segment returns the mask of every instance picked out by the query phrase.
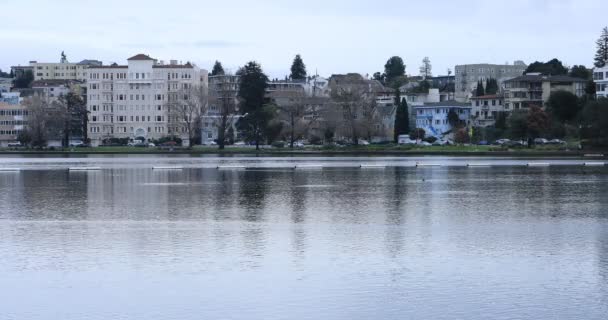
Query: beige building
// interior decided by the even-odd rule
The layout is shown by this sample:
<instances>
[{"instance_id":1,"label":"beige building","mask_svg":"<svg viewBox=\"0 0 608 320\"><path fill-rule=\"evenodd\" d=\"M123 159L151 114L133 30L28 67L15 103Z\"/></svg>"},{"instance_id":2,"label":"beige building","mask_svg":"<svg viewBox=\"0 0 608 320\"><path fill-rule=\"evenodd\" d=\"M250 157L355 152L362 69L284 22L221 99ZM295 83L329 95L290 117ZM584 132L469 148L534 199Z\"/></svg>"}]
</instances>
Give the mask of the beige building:
<instances>
[{"instance_id":1,"label":"beige building","mask_svg":"<svg viewBox=\"0 0 608 320\"><path fill-rule=\"evenodd\" d=\"M24 130L24 127L27 123L27 111L23 105L19 104L13 104L4 102L0 102L0 147L7 147L9 143L16 142L20 133Z\"/></svg>"},{"instance_id":2,"label":"beige building","mask_svg":"<svg viewBox=\"0 0 608 320\"><path fill-rule=\"evenodd\" d=\"M138 54L128 59L128 65L91 66L87 71L87 108L90 113L88 127L89 135L92 146L98 146L105 140L111 138L131 138L157 139L168 136L179 136L184 140L184 144L188 144L188 134L181 125L169 123L168 103L178 101L179 95L189 88L196 86L203 86L207 91L207 71L201 69L190 63L181 64L173 60L167 65L143 54Z\"/></svg>"},{"instance_id":3,"label":"beige building","mask_svg":"<svg viewBox=\"0 0 608 320\"><path fill-rule=\"evenodd\" d=\"M102 62L95 60L84 60L78 63L69 63L64 53L62 51L60 62L56 63L47 63L34 61L30 61L29 64L34 76L34 80L72 80L87 81L87 69L92 66L101 66Z\"/></svg>"},{"instance_id":4,"label":"beige building","mask_svg":"<svg viewBox=\"0 0 608 320\"><path fill-rule=\"evenodd\" d=\"M544 107L552 92L561 91L567 91L572 93L579 97L584 96L586 80L567 76L547 76L536 73L528 73L528 74L505 81L504 96L504 108L507 112L520 109L525 109L533 105Z\"/></svg>"},{"instance_id":5,"label":"beige building","mask_svg":"<svg viewBox=\"0 0 608 320\"><path fill-rule=\"evenodd\" d=\"M486 96L471 97L471 104L472 108L471 115L473 126L484 127L493 126L496 122L500 113L505 112L504 103L504 98L499 95L484 95Z\"/></svg>"}]
</instances>

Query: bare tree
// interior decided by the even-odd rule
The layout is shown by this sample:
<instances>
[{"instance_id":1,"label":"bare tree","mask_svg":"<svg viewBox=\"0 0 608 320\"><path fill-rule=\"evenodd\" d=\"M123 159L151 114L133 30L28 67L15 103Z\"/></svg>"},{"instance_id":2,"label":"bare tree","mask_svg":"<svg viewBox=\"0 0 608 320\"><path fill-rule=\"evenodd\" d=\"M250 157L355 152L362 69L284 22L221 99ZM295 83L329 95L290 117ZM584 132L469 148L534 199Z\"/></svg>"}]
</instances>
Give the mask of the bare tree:
<instances>
[{"instance_id":1,"label":"bare tree","mask_svg":"<svg viewBox=\"0 0 608 320\"><path fill-rule=\"evenodd\" d=\"M318 117L317 106L319 103L320 98L311 97L307 96L304 90L298 90L296 91L284 92L283 94L287 101L279 102L277 104L279 115L279 119L283 124L284 131L289 138L289 142L290 148L293 148L296 140L306 135L312 126L317 123Z\"/></svg>"},{"instance_id":2,"label":"bare tree","mask_svg":"<svg viewBox=\"0 0 608 320\"><path fill-rule=\"evenodd\" d=\"M326 113L330 121L339 119L339 113L341 113L342 122L342 126L345 130L345 134L349 134L353 144L358 145L359 139L363 134L367 134L366 129L366 123L373 118L377 106L375 102L375 95L369 84L365 81L357 81L348 83L333 87L331 93L331 97L334 107Z\"/></svg>"},{"instance_id":3,"label":"bare tree","mask_svg":"<svg viewBox=\"0 0 608 320\"><path fill-rule=\"evenodd\" d=\"M40 148L44 147L49 139L61 136L64 126L65 121L61 107L58 103L51 103L47 97L39 95L35 95L23 101L28 112L27 123L24 134L28 139L32 146Z\"/></svg>"},{"instance_id":4,"label":"bare tree","mask_svg":"<svg viewBox=\"0 0 608 320\"><path fill-rule=\"evenodd\" d=\"M187 84L179 91L169 95L168 107L168 123L171 128L169 132L187 134L189 141L189 148L193 147L196 137L200 134L202 127L202 117L207 113L208 103L208 96L207 87L203 85L198 85Z\"/></svg>"},{"instance_id":5,"label":"bare tree","mask_svg":"<svg viewBox=\"0 0 608 320\"><path fill-rule=\"evenodd\" d=\"M234 80L234 75L221 75L215 79L213 86L210 90L210 107L205 117L212 120L213 125L217 130L218 137L217 142L220 150L225 148L227 137L231 129L239 117L238 112L238 102L237 98L238 86L238 81Z\"/></svg>"}]
</instances>

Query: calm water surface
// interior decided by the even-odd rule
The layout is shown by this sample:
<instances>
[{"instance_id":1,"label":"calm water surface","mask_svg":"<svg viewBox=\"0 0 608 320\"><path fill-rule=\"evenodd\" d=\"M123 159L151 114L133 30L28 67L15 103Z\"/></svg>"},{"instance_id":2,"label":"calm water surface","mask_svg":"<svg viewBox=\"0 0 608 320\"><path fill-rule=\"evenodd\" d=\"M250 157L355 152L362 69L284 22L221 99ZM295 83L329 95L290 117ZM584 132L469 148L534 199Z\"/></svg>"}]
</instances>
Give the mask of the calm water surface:
<instances>
[{"instance_id":1,"label":"calm water surface","mask_svg":"<svg viewBox=\"0 0 608 320\"><path fill-rule=\"evenodd\" d=\"M469 319L608 319L608 168L573 166L530 168L506 165L488 168L441 167L368 169L336 168L317 170L268 169L248 170L222 170L190 167L177 171L153 171L147 165L121 160L94 160L105 168L94 172L69 172L70 160L55 159L41 163L1 159L0 165L25 167L21 172L0 172L0 319Z\"/></svg>"}]
</instances>

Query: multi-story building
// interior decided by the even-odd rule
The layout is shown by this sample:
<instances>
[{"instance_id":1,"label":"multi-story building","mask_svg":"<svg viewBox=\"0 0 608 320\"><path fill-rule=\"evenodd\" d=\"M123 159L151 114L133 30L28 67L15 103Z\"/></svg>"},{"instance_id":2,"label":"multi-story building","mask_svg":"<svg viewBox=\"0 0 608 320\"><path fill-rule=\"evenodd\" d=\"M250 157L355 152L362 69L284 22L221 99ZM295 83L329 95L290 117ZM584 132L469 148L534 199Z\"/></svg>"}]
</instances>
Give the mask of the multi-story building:
<instances>
[{"instance_id":1,"label":"multi-story building","mask_svg":"<svg viewBox=\"0 0 608 320\"><path fill-rule=\"evenodd\" d=\"M527 65L522 61L515 61L513 65L479 64L457 65L455 68L455 99L458 101L463 102L467 101L472 95L472 91L476 88L479 81L481 81L485 84L488 79L496 79L500 88L503 82L509 79L517 77L523 74L527 68Z\"/></svg>"},{"instance_id":2,"label":"multi-story building","mask_svg":"<svg viewBox=\"0 0 608 320\"><path fill-rule=\"evenodd\" d=\"M556 91L566 91L574 94L579 97L583 96L585 92L585 86L586 80L567 76L547 76L536 73L528 73L528 74L505 81L504 86L504 107L505 111L509 111L528 108L533 105L544 107L551 94Z\"/></svg>"},{"instance_id":3,"label":"multi-story building","mask_svg":"<svg viewBox=\"0 0 608 320\"><path fill-rule=\"evenodd\" d=\"M439 138L441 138L451 133L453 128L448 119L448 115L450 111L456 112L462 124L466 126L470 125L471 123L470 117L472 108L470 104L453 101L444 101L446 102L426 103L424 105L415 107L416 113L416 127L424 129L427 136L433 136Z\"/></svg>"},{"instance_id":4,"label":"multi-story building","mask_svg":"<svg viewBox=\"0 0 608 320\"><path fill-rule=\"evenodd\" d=\"M486 96L471 97L472 115L472 121L474 126L482 127L486 127L494 125L500 113L505 112L504 105L504 98L500 95L484 95Z\"/></svg>"},{"instance_id":5,"label":"multi-story building","mask_svg":"<svg viewBox=\"0 0 608 320\"><path fill-rule=\"evenodd\" d=\"M71 63L62 60L62 62L56 63L44 63L35 61L31 61L30 64L33 70L34 80L72 80L87 81L87 71L89 67L97 67L102 65L102 63L96 60L84 60L78 63Z\"/></svg>"},{"instance_id":6,"label":"multi-story building","mask_svg":"<svg viewBox=\"0 0 608 320\"><path fill-rule=\"evenodd\" d=\"M10 102L0 101L0 146L5 147L10 143L17 141L20 134L24 129L27 124L27 117L28 113L24 106L19 103L14 103L14 100L10 100Z\"/></svg>"},{"instance_id":7,"label":"multi-story building","mask_svg":"<svg viewBox=\"0 0 608 320\"><path fill-rule=\"evenodd\" d=\"M207 87L207 72L190 63L182 64L172 59L169 64L165 64L143 54L138 54L128 59L128 65L91 66L87 71L87 108L90 113L88 128L91 144L95 146L102 144L103 140L111 138L130 138L157 139L167 136L180 136L186 145L189 141L188 133L180 121L175 119L171 121L169 111L169 105L179 103L187 90L201 86L206 93Z\"/></svg>"},{"instance_id":8,"label":"multi-story building","mask_svg":"<svg viewBox=\"0 0 608 320\"><path fill-rule=\"evenodd\" d=\"M596 85L596 95L597 97L601 97L608 98L608 65L601 68L595 68L593 72L593 79Z\"/></svg>"},{"instance_id":9,"label":"multi-story building","mask_svg":"<svg viewBox=\"0 0 608 320\"><path fill-rule=\"evenodd\" d=\"M402 92L402 99L406 99L408 105L409 117L409 128L416 128L416 111L415 107L419 106L423 106L427 103L436 103L449 101L453 101L454 97L453 92L446 91L442 92L436 88L432 88L425 92Z\"/></svg>"}]
</instances>

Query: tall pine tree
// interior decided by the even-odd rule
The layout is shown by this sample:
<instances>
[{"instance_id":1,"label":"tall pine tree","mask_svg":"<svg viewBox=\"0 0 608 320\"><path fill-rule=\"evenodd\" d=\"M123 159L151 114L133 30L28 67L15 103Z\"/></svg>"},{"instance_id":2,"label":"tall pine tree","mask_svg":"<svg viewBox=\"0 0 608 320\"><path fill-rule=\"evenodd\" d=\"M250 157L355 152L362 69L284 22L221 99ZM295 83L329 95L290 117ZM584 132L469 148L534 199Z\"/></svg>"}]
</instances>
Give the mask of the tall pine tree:
<instances>
[{"instance_id":1,"label":"tall pine tree","mask_svg":"<svg viewBox=\"0 0 608 320\"><path fill-rule=\"evenodd\" d=\"M480 96L484 96L485 94L485 90L483 84L484 83L480 80L479 80L477 85L476 90L475 96L479 97Z\"/></svg>"},{"instance_id":2,"label":"tall pine tree","mask_svg":"<svg viewBox=\"0 0 608 320\"><path fill-rule=\"evenodd\" d=\"M396 97L395 102L397 107L395 116L394 129L394 142L398 144L398 139L399 135L409 134L410 129L409 128L409 118L408 107L406 99L401 99L400 92L397 88L396 93Z\"/></svg>"},{"instance_id":3,"label":"tall pine tree","mask_svg":"<svg viewBox=\"0 0 608 320\"><path fill-rule=\"evenodd\" d=\"M239 120L238 125L241 130L246 133L250 140L254 141L256 145L256 150L259 150L259 146L265 132L274 115L274 111L271 107L266 105L265 95L269 80L258 63L251 61L238 71L239 81L239 88L238 95L240 103L239 108L244 116Z\"/></svg>"},{"instance_id":4,"label":"tall pine tree","mask_svg":"<svg viewBox=\"0 0 608 320\"><path fill-rule=\"evenodd\" d=\"M222 65L221 62L217 61L216 60L212 70L211 75L211 76L224 75L225 73Z\"/></svg>"},{"instance_id":5,"label":"tall pine tree","mask_svg":"<svg viewBox=\"0 0 608 320\"><path fill-rule=\"evenodd\" d=\"M597 49L595 59L595 63L594 63L597 68L602 68L608 64L608 27L604 27L602 31L600 38L596 42Z\"/></svg>"},{"instance_id":6,"label":"tall pine tree","mask_svg":"<svg viewBox=\"0 0 608 320\"><path fill-rule=\"evenodd\" d=\"M485 89L485 94L488 95L493 95L497 94L499 90L498 83L496 79L491 78L487 80L487 81Z\"/></svg>"},{"instance_id":7,"label":"tall pine tree","mask_svg":"<svg viewBox=\"0 0 608 320\"><path fill-rule=\"evenodd\" d=\"M306 67L300 55L301 54L297 54L294 59L291 68L291 72L290 79L293 80L305 80L307 75Z\"/></svg>"}]
</instances>

